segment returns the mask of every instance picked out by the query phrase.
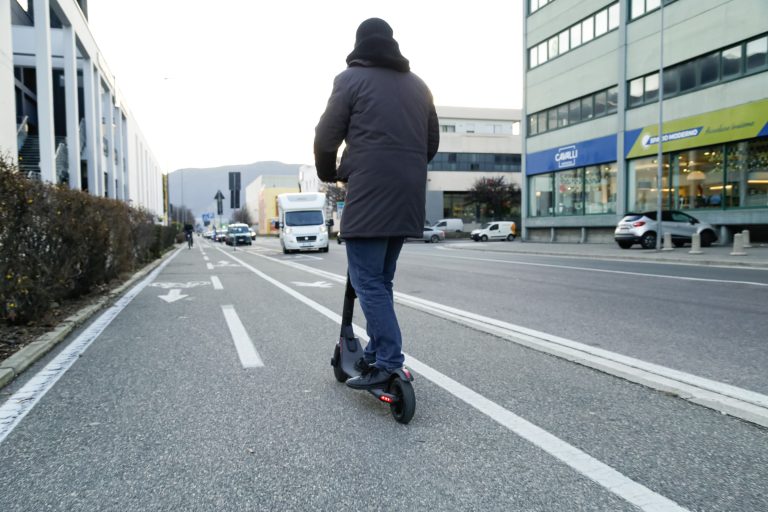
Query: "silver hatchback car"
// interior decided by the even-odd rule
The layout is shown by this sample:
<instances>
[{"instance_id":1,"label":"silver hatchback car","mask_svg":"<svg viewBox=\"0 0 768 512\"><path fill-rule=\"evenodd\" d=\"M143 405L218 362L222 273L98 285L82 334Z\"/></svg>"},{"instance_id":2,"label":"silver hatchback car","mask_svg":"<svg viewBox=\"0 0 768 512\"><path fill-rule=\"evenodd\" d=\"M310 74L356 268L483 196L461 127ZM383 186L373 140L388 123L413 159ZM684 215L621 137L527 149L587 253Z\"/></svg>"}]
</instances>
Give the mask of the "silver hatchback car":
<instances>
[{"instance_id":1,"label":"silver hatchback car","mask_svg":"<svg viewBox=\"0 0 768 512\"><path fill-rule=\"evenodd\" d=\"M620 220L615 230L614 237L618 245L623 249L628 249L635 244L639 244L645 249L651 249L656 247L657 227L657 211L650 211L643 213L628 213ZM691 242L693 233L699 233L702 246L706 247L717 241L716 229L710 224L702 222L688 214L675 210L662 210L662 233L670 233L673 245L679 248Z\"/></svg>"}]
</instances>

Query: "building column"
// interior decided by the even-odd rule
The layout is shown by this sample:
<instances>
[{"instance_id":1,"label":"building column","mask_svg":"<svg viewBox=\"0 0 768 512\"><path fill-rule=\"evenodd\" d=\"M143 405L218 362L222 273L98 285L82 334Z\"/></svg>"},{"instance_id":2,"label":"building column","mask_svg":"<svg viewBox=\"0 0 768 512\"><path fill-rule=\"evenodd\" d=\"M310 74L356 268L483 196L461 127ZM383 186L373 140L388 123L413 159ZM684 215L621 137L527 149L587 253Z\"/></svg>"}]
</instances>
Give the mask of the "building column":
<instances>
[{"instance_id":1,"label":"building column","mask_svg":"<svg viewBox=\"0 0 768 512\"><path fill-rule=\"evenodd\" d=\"M107 153L107 177L106 194L108 198L116 198L115 185L115 145L114 114L115 110L114 101L114 97L111 90L106 90L105 120L105 134L107 141L108 152Z\"/></svg>"},{"instance_id":2,"label":"building column","mask_svg":"<svg viewBox=\"0 0 768 512\"><path fill-rule=\"evenodd\" d=\"M0 0L0 111L8 114L0 117L0 155L9 154L13 165L18 161L15 95L15 87L12 40L11 5L11 0Z\"/></svg>"},{"instance_id":3,"label":"building column","mask_svg":"<svg viewBox=\"0 0 768 512\"><path fill-rule=\"evenodd\" d=\"M98 122L96 114L96 90L93 63L89 57L84 58L83 73L83 79L86 149L86 154L88 177L88 191L91 195L98 196L98 189L96 184L98 164L98 146L97 142L98 126Z\"/></svg>"},{"instance_id":4,"label":"building column","mask_svg":"<svg viewBox=\"0 0 768 512\"><path fill-rule=\"evenodd\" d=\"M37 109L40 150L40 158L39 165L43 182L57 183L55 164L55 150L54 121L52 83L52 62L50 28L50 0L34 0L34 24L36 52L35 60L36 64Z\"/></svg>"},{"instance_id":5,"label":"building column","mask_svg":"<svg viewBox=\"0 0 768 512\"><path fill-rule=\"evenodd\" d=\"M117 199L128 201L128 198L125 194L125 189L126 179L124 166L125 156L125 149L123 137L123 116L121 108L117 108L116 111L117 115L116 126L116 147L118 151L118 160L116 170L117 180L116 195Z\"/></svg>"},{"instance_id":6,"label":"building column","mask_svg":"<svg viewBox=\"0 0 768 512\"><path fill-rule=\"evenodd\" d=\"M78 95L77 60L76 39L73 25L65 25L62 30L63 36L64 71L67 142L69 179L69 184L71 188L79 190L82 188L80 168L80 145Z\"/></svg>"},{"instance_id":7,"label":"building column","mask_svg":"<svg viewBox=\"0 0 768 512\"><path fill-rule=\"evenodd\" d=\"M97 164L95 167L95 195L104 197L104 167L103 163L104 159L103 150L104 152L103 135L104 131L103 104L103 93L101 77L97 66L94 70L94 79L95 87L94 92L95 118L96 158Z\"/></svg>"}]
</instances>

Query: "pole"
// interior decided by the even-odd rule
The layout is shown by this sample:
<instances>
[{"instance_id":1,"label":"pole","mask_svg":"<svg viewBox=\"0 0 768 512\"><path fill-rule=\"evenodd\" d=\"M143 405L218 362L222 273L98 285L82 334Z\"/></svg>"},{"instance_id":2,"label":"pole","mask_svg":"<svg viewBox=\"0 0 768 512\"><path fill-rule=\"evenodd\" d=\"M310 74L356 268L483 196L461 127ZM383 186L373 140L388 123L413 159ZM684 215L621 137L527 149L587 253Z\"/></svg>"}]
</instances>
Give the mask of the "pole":
<instances>
[{"instance_id":1,"label":"pole","mask_svg":"<svg viewBox=\"0 0 768 512\"><path fill-rule=\"evenodd\" d=\"M658 190L657 201L657 226L656 249L657 251L661 250L661 246L663 233L662 222L662 206L663 184L663 100L664 96L663 77L663 71L664 61L663 57L664 39L664 4L665 0L661 0L660 5L660 33L659 66L658 121L658 146L657 159L658 163L657 172L657 186ZM671 186L671 179L669 185Z\"/></svg>"}]
</instances>

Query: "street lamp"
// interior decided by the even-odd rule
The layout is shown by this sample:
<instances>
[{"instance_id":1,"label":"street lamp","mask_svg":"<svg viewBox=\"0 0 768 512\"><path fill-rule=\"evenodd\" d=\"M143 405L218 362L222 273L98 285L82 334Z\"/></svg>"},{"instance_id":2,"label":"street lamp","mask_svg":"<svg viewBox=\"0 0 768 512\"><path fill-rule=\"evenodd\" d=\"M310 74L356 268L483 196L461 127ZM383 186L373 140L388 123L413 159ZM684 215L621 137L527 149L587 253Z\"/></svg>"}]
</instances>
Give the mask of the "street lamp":
<instances>
[{"instance_id":1,"label":"street lamp","mask_svg":"<svg viewBox=\"0 0 768 512\"><path fill-rule=\"evenodd\" d=\"M664 8L665 0L661 0L660 5L660 37L659 60L659 68L658 125L657 182L658 195L657 198L657 227L656 250L661 250L662 236L662 207L663 185L663 110L664 88L663 72L664 62L663 56L664 40ZM669 185L671 186L671 179Z\"/></svg>"}]
</instances>

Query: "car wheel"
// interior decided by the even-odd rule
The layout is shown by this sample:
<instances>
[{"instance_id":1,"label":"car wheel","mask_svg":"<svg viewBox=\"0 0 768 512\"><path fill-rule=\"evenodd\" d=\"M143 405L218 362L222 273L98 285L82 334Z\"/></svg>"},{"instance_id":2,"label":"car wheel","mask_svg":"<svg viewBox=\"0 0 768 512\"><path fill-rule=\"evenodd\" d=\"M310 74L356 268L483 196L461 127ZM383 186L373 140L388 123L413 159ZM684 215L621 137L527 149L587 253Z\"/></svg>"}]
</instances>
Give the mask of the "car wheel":
<instances>
[{"instance_id":1,"label":"car wheel","mask_svg":"<svg viewBox=\"0 0 768 512\"><path fill-rule=\"evenodd\" d=\"M483 242L487 242L488 240L488 236L486 235L482 235L480 238L481 241Z\"/></svg>"},{"instance_id":2,"label":"car wheel","mask_svg":"<svg viewBox=\"0 0 768 512\"><path fill-rule=\"evenodd\" d=\"M625 249L630 249L633 244L632 242L626 241L617 241L617 245L618 244L620 248Z\"/></svg>"},{"instance_id":3,"label":"car wheel","mask_svg":"<svg viewBox=\"0 0 768 512\"><path fill-rule=\"evenodd\" d=\"M438 243L439 241L440 240L438 235L432 235L430 239L431 243Z\"/></svg>"},{"instance_id":4,"label":"car wheel","mask_svg":"<svg viewBox=\"0 0 768 512\"><path fill-rule=\"evenodd\" d=\"M644 234L641 238L641 245L643 249L654 249L656 246L656 232L649 231Z\"/></svg>"},{"instance_id":5,"label":"car wheel","mask_svg":"<svg viewBox=\"0 0 768 512\"><path fill-rule=\"evenodd\" d=\"M507 241L514 241L515 237L513 234L509 234L506 238Z\"/></svg>"},{"instance_id":6,"label":"car wheel","mask_svg":"<svg viewBox=\"0 0 768 512\"><path fill-rule=\"evenodd\" d=\"M701 244L704 247L710 247L716 239L715 235L712 231L708 230L703 232L702 232L700 236Z\"/></svg>"}]
</instances>

